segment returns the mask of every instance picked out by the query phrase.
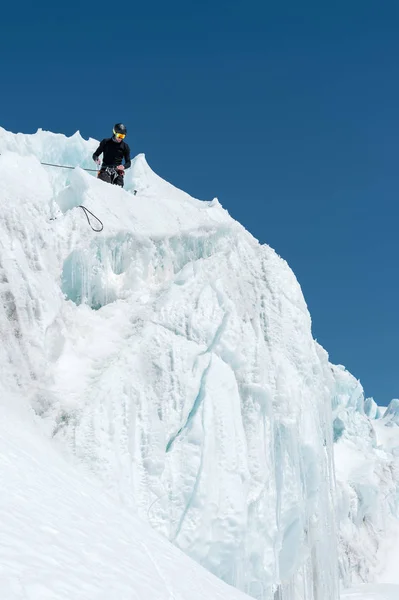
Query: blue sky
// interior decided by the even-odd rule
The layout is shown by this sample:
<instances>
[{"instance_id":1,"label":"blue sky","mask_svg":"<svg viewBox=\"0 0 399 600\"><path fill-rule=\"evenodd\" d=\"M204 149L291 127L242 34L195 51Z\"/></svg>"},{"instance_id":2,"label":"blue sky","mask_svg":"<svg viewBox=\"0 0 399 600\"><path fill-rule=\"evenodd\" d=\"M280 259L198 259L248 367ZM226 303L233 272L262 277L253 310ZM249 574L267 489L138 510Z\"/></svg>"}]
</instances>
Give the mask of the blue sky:
<instances>
[{"instance_id":1,"label":"blue sky","mask_svg":"<svg viewBox=\"0 0 399 600\"><path fill-rule=\"evenodd\" d=\"M39 127L71 135L78 129L84 137L107 137L115 120L127 123L132 153L145 152L150 165L163 177L201 199L219 198L225 208L261 241L269 243L290 264L299 280L312 315L314 336L328 351L333 362L344 364L364 385L366 394L385 404L399 393L398 353L399 307L398 256L398 209L399 5L397 1L339 0L333 3L266 0L182 2L110 3L28 3L22 0L16 9L9 3L3 7L0 22L1 81L0 125L12 131L34 132Z\"/></svg>"}]
</instances>

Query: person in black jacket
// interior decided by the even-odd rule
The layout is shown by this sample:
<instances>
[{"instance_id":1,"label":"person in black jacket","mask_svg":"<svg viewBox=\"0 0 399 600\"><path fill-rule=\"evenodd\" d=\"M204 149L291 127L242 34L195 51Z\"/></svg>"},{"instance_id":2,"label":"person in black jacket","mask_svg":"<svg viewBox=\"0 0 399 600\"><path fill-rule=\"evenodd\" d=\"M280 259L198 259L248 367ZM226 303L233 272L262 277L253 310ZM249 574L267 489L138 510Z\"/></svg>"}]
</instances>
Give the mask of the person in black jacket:
<instances>
[{"instance_id":1,"label":"person in black jacket","mask_svg":"<svg viewBox=\"0 0 399 600\"><path fill-rule=\"evenodd\" d=\"M103 139L97 149L93 154L93 159L97 164L101 164L100 170L97 177L106 182L118 185L123 187L124 183L124 172L131 166L130 149L128 145L124 140L127 133L127 128L121 123L114 125L112 137ZM99 156L102 152L103 156L102 165ZM124 158L125 164L121 164Z\"/></svg>"}]
</instances>

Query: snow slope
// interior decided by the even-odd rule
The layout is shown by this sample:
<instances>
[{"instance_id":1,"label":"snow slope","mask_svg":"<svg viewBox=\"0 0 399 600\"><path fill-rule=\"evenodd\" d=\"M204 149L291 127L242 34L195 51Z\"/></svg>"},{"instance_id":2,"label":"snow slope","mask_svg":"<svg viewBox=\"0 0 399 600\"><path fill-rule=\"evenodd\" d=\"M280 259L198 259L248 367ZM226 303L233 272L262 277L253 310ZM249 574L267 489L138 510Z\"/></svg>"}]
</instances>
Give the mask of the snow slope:
<instances>
[{"instance_id":1,"label":"snow slope","mask_svg":"<svg viewBox=\"0 0 399 600\"><path fill-rule=\"evenodd\" d=\"M196 564L109 496L78 464L72 465L61 456L50 441L45 438L32 417L16 398L2 396L0 407L0 598L4 600L132 600L136 599L157 600L202 600L207 597L222 600L243 600L247 597L225 584Z\"/></svg>"},{"instance_id":2,"label":"snow slope","mask_svg":"<svg viewBox=\"0 0 399 600\"><path fill-rule=\"evenodd\" d=\"M340 522L340 576L348 586L356 569L368 578L373 560L367 548L394 518L393 506L378 532L363 529L364 508L358 493L364 479L341 467L338 480L338 506L333 461L333 432L345 466L346 449L352 444L360 457L370 418L349 374L329 364L326 352L312 339L310 317L298 282L286 263L269 246L262 246L214 200L199 202L155 175L142 155L135 157L123 190L107 185L81 169L67 170L41 166L38 161L94 168L90 158L97 142L40 131L36 135L11 134L0 129L0 370L0 394L6 410L15 401L34 410L43 433L60 452L81 462L130 515L138 514L166 538L220 578L254 596L268 600L338 600L337 515ZM366 440L365 445L372 465L388 464L391 456ZM101 233L93 232L80 205L87 207L105 226ZM398 488L393 469L384 489L393 496ZM372 510L382 505L378 496L366 505ZM345 545L353 532L354 544ZM89 214L93 227L99 223Z\"/></svg>"},{"instance_id":3,"label":"snow slope","mask_svg":"<svg viewBox=\"0 0 399 600\"><path fill-rule=\"evenodd\" d=\"M341 600L398 600L399 596L399 586L389 584L371 585L366 585L355 588L346 592L341 596Z\"/></svg>"}]
</instances>

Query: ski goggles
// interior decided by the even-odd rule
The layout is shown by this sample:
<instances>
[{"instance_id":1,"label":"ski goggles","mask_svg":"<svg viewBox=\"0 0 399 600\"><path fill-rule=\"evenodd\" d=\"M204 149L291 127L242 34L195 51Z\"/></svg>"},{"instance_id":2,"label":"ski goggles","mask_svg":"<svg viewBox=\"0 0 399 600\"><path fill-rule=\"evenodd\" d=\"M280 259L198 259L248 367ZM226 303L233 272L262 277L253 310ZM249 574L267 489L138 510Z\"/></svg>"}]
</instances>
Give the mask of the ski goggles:
<instances>
[{"instance_id":1,"label":"ski goggles","mask_svg":"<svg viewBox=\"0 0 399 600\"><path fill-rule=\"evenodd\" d=\"M123 140L126 136L126 134L114 132L116 131L114 129L113 132L116 138L121 139Z\"/></svg>"}]
</instances>

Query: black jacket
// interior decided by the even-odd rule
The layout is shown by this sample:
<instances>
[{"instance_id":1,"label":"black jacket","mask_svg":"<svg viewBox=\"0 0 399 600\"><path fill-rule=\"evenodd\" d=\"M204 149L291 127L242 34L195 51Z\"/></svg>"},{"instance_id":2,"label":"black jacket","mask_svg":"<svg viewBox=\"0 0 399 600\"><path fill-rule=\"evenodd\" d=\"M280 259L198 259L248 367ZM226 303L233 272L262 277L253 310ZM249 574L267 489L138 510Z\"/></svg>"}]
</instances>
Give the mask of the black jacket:
<instances>
[{"instance_id":1,"label":"black jacket","mask_svg":"<svg viewBox=\"0 0 399 600\"><path fill-rule=\"evenodd\" d=\"M96 160L102 152L103 154L103 158L102 167L121 165L124 157L125 161L124 167L127 169L131 166L130 149L127 143L123 140L120 142L113 141L113 138L104 138L101 142L98 148L93 154L93 159Z\"/></svg>"}]
</instances>

